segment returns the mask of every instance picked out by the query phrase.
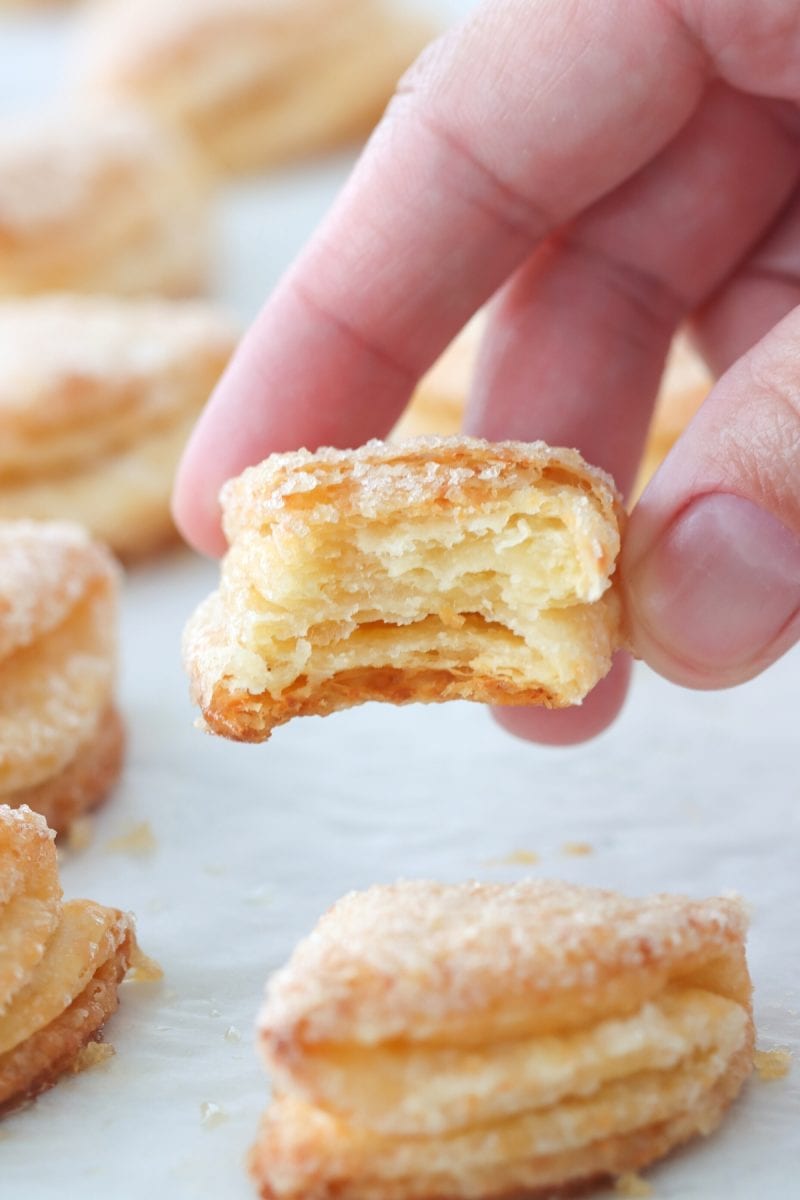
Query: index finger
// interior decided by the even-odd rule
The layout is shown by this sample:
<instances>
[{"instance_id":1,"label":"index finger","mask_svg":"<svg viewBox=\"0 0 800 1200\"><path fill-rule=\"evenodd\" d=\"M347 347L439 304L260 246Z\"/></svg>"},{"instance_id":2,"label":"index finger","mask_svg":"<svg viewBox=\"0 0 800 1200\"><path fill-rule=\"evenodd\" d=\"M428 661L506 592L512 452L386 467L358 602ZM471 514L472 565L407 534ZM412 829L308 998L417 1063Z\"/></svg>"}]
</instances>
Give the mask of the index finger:
<instances>
[{"instance_id":1,"label":"index finger","mask_svg":"<svg viewBox=\"0 0 800 1200\"><path fill-rule=\"evenodd\" d=\"M417 379L467 319L525 259L537 242L638 169L674 135L696 106L710 69L704 48L666 1L588 0L504 0L482 5L471 18L431 47L408 75L327 220L273 294L243 342L197 428L185 456L176 488L175 514L185 534L199 549L217 553L222 547L216 497L221 482L270 452L323 444L346 446L389 431ZM727 0L726 13L735 8L744 21L748 0Z\"/></svg>"}]
</instances>

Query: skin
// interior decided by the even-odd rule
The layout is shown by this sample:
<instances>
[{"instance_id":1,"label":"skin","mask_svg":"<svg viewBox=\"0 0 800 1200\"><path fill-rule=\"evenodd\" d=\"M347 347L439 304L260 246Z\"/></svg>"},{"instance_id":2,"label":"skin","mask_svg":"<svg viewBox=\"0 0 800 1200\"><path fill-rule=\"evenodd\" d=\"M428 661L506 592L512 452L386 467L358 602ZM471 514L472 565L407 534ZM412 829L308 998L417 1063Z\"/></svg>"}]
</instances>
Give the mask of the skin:
<instances>
[{"instance_id":1,"label":"skin","mask_svg":"<svg viewBox=\"0 0 800 1200\"><path fill-rule=\"evenodd\" d=\"M186 539L207 554L223 550L216 497L222 481L272 452L325 444L352 446L390 431L418 379L475 310L491 299L491 315L468 412L468 431L487 437L533 439L577 447L627 489L634 478L667 348L677 325L685 321L719 380L708 400L654 478L631 515L620 567L635 652L670 680L695 688L731 687L760 673L800 636L800 0L486 0L469 18L429 48L408 74L332 211L266 304L238 351L195 431L179 473L173 507ZM579 710L501 710L498 720L522 737L561 745L602 731L623 704L630 665L622 658Z\"/></svg>"}]
</instances>

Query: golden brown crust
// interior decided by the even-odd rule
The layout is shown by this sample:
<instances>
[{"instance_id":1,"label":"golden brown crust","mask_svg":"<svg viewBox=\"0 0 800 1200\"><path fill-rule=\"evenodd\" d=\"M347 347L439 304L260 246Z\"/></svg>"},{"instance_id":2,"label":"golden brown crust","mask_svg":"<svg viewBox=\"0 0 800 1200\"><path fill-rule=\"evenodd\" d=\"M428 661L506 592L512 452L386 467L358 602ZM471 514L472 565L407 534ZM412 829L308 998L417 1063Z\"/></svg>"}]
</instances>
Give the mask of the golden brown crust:
<instances>
[{"instance_id":1,"label":"golden brown crust","mask_svg":"<svg viewBox=\"0 0 800 1200\"><path fill-rule=\"evenodd\" d=\"M689 1138L713 1130L751 1070L753 1035L743 907L735 900L655 896L642 901L559 883L451 886L418 881L354 893L334 906L271 982L259 1026L274 1094L251 1157L251 1169L264 1195L279 1200L449 1200L543 1194L643 1167Z\"/></svg>"},{"instance_id":2,"label":"golden brown crust","mask_svg":"<svg viewBox=\"0 0 800 1200\"><path fill-rule=\"evenodd\" d=\"M505 1171L472 1172L460 1188L456 1186L457 1162L453 1174L438 1181L430 1176L406 1177L393 1184L370 1173L371 1162L358 1154L337 1127L323 1116L319 1125L307 1109L287 1118L279 1103L267 1110L249 1160L250 1171L264 1200L504 1200L545 1200L578 1195L619 1175L647 1167L696 1136L709 1136L718 1126L752 1071L752 1029L713 1088L692 1109L625 1133L600 1136L587 1147L558 1154L530 1158ZM377 1160L382 1150L379 1146L371 1148Z\"/></svg>"},{"instance_id":3,"label":"golden brown crust","mask_svg":"<svg viewBox=\"0 0 800 1200\"><path fill-rule=\"evenodd\" d=\"M129 294L193 295L204 287L208 272L209 183L190 148L180 138L135 109L106 104L56 112L5 124L0 132L0 295L18 296L67 290Z\"/></svg>"},{"instance_id":4,"label":"golden brown crust","mask_svg":"<svg viewBox=\"0 0 800 1200\"><path fill-rule=\"evenodd\" d=\"M0 1056L0 1115L29 1102L55 1084L74 1064L83 1048L90 1042L98 1039L103 1026L119 1005L118 989L128 970L135 939L130 927L113 955L100 966L90 982L61 1015L18 1046Z\"/></svg>"},{"instance_id":5,"label":"golden brown crust","mask_svg":"<svg viewBox=\"0 0 800 1200\"><path fill-rule=\"evenodd\" d=\"M125 729L120 714L114 705L110 705L102 714L95 733L90 741L79 749L73 760L54 777L34 786L6 795L3 801L12 807L26 805L43 816L48 826L58 834L66 832L75 819L95 809L102 804L118 780L124 760L125 746Z\"/></svg>"},{"instance_id":6,"label":"golden brown crust","mask_svg":"<svg viewBox=\"0 0 800 1200\"><path fill-rule=\"evenodd\" d=\"M85 38L82 73L85 92L120 96L143 106L188 134L217 170L232 173L248 172L327 149L366 134L378 119L401 74L434 33L430 26L379 0L311 0L299 6L270 0L197 0L190 6L175 0L117 0L99 8Z\"/></svg>"},{"instance_id":7,"label":"golden brown crust","mask_svg":"<svg viewBox=\"0 0 800 1200\"><path fill-rule=\"evenodd\" d=\"M117 990L137 950L132 919L122 912L83 900L62 903L53 834L41 817L25 806L15 810L0 804L0 910L0 1113L25 1102L53 1084L76 1060L83 1047L98 1036L104 1022L117 1006Z\"/></svg>"},{"instance_id":8,"label":"golden brown crust","mask_svg":"<svg viewBox=\"0 0 800 1200\"><path fill-rule=\"evenodd\" d=\"M116 649L117 568L109 554L78 527L64 523L0 522L0 800L16 804L39 802L60 826L70 809L85 808L100 800L118 771L123 739L118 716L112 710Z\"/></svg>"},{"instance_id":9,"label":"golden brown crust","mask_svg":"<svg viewBox=\"0 0 800 1200\"><path fill-rule=\"evenodd\" d=\"M621 638L619 601L611 580L619 545L620 502L609 478L569 450L557 450L540 443L489 443L470 438L422 439L399 445L372 442L356 451L325 450L276 455L226 485L222 494L224 528L232 547L223 565L221 589L200 607L187 629L183 650L194 693L209 729L240 741L258 741L295 715L324 714L375 698L396 703L461 699L558 707L579 702L605 672Z\"/></svg>"}]
</instances>

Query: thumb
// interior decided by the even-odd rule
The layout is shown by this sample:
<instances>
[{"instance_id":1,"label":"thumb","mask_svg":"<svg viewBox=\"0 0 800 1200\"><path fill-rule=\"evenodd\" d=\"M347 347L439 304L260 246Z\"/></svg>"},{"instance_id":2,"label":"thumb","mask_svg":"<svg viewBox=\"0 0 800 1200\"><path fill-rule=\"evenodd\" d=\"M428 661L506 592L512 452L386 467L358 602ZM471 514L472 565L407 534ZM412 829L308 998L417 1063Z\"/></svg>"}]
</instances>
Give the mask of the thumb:
<instances>
[{"instance_id":1,"label":"thumb","mask_svg":"<svg viewBox=\"0 0 800 1200\"><path fill-rule=\"evenodd\" d=\"M724 375L648 487L630 519L621 566L633 644L638 654L665 677L695 688L723 688L750 679L778 658L800 637L800 307L778 325Z\"/></svg>"}]
</instances>

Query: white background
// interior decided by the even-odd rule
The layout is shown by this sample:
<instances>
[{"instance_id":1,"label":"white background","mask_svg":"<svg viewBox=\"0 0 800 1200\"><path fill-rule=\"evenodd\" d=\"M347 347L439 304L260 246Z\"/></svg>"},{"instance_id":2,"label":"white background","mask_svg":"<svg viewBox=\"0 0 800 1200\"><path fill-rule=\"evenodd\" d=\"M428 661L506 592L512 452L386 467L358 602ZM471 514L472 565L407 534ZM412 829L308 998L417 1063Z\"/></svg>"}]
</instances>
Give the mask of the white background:
<instances>
[{"instance_id":1,"label":"white background","mask_svg":"<svg viewBox=\"0 0 800 1200\"><path fill-rule=\"evenodd\" d=\"M701 895L734 888L752 903L751 950L761 1045L799 1047L798 986L798 689L800 661L797 652L747 687L720 695L684 693L640 668L632 700L614 728L589 746L561 752L520 744L500 732L481 709L467 705L398 709L373 706L280 729L266 747L233 746L196 732L179 661L179 632L191 608L215 584L215 567L179 553L131 574L124 593L121 693L130 732L129 760L121 788L96 823L94 845L63 863L66 894L85 895L136 912L142 944L166 969L161 985L125 985L121 1009L107 1029L118 1053L108 1066L67 1081L0 1127L0 1197L5 1200L243 1199L254 1196L242 1164L268 1090L252 1048L252 1025L265 979L329 903L346 890L402 877L514 879L528 871L640 893L670 889ZM800 1067L791 1078L767 1085L755 1079L719 1134L651 1172L657 1200L790 1200L800 1176ZM350 165L345 155L228 190L222 202L219 293L246 320L329 204ZM67 57L68 21L38 18L0 21L0 113L23 108L57 91ZM111 853L106 843L147 821L156 847L146 855ZM541 855L535 868L491 865L519 849ZM576 840L592 844L591 857L568 857L561 847ZM219 1122L203 1124L204 1104L219 1106ZM431 6L450 14L471 6L454 1Z\"/></svg>"}]
</instances>

